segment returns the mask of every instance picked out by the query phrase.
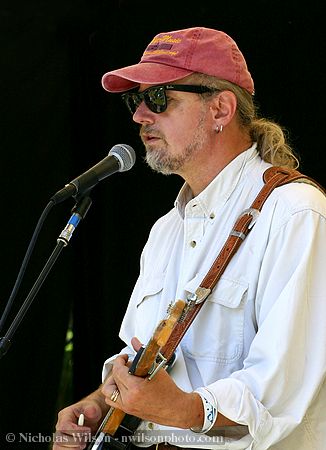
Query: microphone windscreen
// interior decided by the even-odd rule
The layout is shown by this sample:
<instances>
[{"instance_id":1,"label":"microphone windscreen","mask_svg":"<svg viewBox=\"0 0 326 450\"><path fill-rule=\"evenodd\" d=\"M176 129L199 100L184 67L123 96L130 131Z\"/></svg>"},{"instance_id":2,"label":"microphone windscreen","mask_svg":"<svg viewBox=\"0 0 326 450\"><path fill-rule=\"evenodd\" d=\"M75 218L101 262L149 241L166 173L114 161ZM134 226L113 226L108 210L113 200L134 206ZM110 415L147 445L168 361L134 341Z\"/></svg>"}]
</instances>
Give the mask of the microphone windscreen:
<instances>
[{"instance_id":1,"label":"microphone windscreen","mask_svg":"<svg viewBox=\"0 0 326 450\"><path fill-rule=\"evenodd\" d=\"M115 156L119 161L120 165L119 172L122 172L130 170L133 166L135 164L136 156L134 149L130 146L126 144L117 144L112 147L109 153L109 155Z\"/></svg>"}]
</instances>

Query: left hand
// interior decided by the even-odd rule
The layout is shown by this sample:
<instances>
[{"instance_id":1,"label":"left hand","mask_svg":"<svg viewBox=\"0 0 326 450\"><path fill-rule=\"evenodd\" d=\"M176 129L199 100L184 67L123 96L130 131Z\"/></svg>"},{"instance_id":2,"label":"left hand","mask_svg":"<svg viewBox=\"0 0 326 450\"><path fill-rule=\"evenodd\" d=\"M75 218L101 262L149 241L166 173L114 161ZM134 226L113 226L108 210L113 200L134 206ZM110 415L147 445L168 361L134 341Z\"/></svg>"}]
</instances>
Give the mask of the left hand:
<instances>
[{"instance_id":1,"label":"left hand","mask_svg":"<svg viewBox=\"0 0 326 450\"><path fill-rule=\"evenodd\" d=\"M135 376L128 373L129 367L127 355L121 355L114 360L110 378L102 385L102 392L105 397L105 401L108 405L122 410L126 413L149 421L168 426L174 426L180 428L188 428L202 425L203 419L202 401L197 393L186 393L178 387L168 373L164 370L159 370L151 381L146 378ZM132 344L136 352L142 345L137 338L133 338ZM120 394L114 403L110 398L116 387L119 389Z\"/></svg>"}]
</instances>

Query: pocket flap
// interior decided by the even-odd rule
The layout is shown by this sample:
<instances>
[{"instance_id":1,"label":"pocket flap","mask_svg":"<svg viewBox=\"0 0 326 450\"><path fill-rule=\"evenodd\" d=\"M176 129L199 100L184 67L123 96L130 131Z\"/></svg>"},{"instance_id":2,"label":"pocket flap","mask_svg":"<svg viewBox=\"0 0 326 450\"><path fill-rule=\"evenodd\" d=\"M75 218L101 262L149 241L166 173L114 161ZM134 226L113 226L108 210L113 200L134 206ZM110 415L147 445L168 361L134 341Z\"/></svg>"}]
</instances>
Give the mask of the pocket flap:
<instances>
[{"instance_id":1,"label":"pocket flap","mask_svg":"<svg viewBox=\"0 0 326 450\"><path fill-rule=\"evenodd\" d=\"M237 280L221 277L213 291L207 299L211 301L230 308L237 308L240 304L242 300L244 295L248 289L248 283L243 280Z\"/></svg>"},{"instance_id":2,"label":"pocket flap","mask_svg":"<svg viewBox=\"0 0 326 450\"><path fill-rule=\"evenodd\" d=\"M160 292L163 288L165 276L162 272L162 274L158 274L154 276L144 278L142 282L143 287L142 288L140 298L141 296L141 301L137 304L137 308L147 297L152 296Z\"/></svg>"}]
</instances>

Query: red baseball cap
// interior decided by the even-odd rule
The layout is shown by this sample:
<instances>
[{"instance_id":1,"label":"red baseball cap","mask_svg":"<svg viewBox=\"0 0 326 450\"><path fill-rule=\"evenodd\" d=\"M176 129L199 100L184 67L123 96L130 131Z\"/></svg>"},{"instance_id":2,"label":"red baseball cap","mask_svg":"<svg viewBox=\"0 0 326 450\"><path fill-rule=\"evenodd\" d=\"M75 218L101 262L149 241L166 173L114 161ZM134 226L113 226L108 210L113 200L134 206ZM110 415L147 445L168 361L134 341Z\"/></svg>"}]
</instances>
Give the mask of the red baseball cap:
<instances>
[{"instance_id":1,"label":"red baseball cap","mask_svg":"<svg viewBox=\"0 0 326 450\"><path fill-rule=\"evenodd\" d=\"M204 27L195 27L169 32L161 33L154 37L146 49L139 63L105 73L102 79L102 85L108 92L123 92L136 87L140 84L162 84L177 80L196 72L205 74L229 81L247 90L250 94L254 94L254 84L243 55L234 40L224 32Z\"/></svg>"}]
</instances>

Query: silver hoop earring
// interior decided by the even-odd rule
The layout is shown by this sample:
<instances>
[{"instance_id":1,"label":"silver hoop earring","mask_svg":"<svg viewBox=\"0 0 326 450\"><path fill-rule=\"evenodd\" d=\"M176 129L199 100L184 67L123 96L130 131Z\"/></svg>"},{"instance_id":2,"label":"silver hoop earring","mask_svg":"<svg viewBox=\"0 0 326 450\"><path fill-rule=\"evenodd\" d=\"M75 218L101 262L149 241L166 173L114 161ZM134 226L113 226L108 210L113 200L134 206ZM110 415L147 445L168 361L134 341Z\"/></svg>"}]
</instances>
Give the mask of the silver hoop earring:
<instances>
[{"instance_id":1,"label":"silver hoop earring","mask_svg":"<svg viewBox=\"0 0 326 450\"><path fill-rule=\"evenodd\" d=\"M217 133L221 133L223 130L223 125L221 124L222 125L217 125L215 129L215 130Z\"/></svg>"}]
</instances>

